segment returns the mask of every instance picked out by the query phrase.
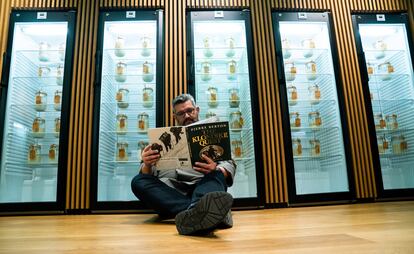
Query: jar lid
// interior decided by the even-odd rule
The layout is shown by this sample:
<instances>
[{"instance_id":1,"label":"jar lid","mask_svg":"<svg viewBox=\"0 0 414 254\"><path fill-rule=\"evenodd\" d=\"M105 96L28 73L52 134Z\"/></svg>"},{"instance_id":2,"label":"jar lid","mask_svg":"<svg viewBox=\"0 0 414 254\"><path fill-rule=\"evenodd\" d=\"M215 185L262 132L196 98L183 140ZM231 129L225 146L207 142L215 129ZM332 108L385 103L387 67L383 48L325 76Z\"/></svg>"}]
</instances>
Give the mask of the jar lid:
<instances>
[{"instance_id":1,"label":"jar lid","mask_svg":"<svg viewBox=\"0 0 414 254\"><path fill-rule=\"evenodd\" d=\"M230 115L239 115L243 114L239 111L234 111L236 112L231 112Z\"/></svg>"},{"instance_id":2,"label":"jar lid","mask_svg":"<svg viewBox=\"0 0 414 254\"><path fill-rule=\"evenodd\" d=\"M138 117L143 117L144 116L148 117L149 115L145 112L138 114Z\"/></svg>"},{"instance_id":3,"label":"jar lid","mask_svg":"<svg viewBox=\"0 0 414 254\"><path fill-rule=\"evenodd\" d=\"M144 91L148 90L149 91L153 91L153 88L149 87L144 87L143 89Z\"/></svg>"},{"instance_id":4,"label":"jar lid","mask_svg":"<svg viewBox=\"0 0 414 254\"><path fill-rule=\"evenodd\" d=\"M48 94L44 91L40 90L35 93L40 95L41 94L46 95Z\"/></svg>"},{"instance_id":5,"label":"jar lid","mask_svg":"<svg viewBox=\"0 0 414 254\"><path fill-rule=\"evenodd\" d=\"M125 88L119 88L118 92L124 91L129 92L129 89Z\"/></svg>"},{"instance_id":6,"label":"jar lid","mask_svg":"<svg viewBox=\"0 0 414 254\"><path fill-rule=\"evenodd\" d=\"M45 119L41 117L37 117L36 116L35 121L41 121L45 122Z\"/></svg>"},{"instance_id":7,"label":"jar lid","mask_svg":"<svg viewBox=\"0 0 414 254\"><path fill-rule=\"evenodd\" d=\"M128 146L128 143L126 142L117 142L117 146Z\"/></svg>"},{"instance_id":8,"label":"jar lid","mask_svg":"<svg viewBox=\"0 0 414 254\"><path fill-rule=\"evenodd\" d=\"M314 115L318 116L321 114L317 111L312 111L314 112L309 112L309 116L313 116Z\"/></svg>"},{"instance_id":9,"label":"jar lid","mask_svg":"<svg viewBox=\"0 0 414 254\"><path fill-rule=\"evenodd\" d=\"M117 118L128 118L126 114L119 114L118 113Z\"/></svg>"},{"instance_id":10,"label":"jar lid","mask_svg":"<svg viewBox=\"0 0 414 254\"><path fill-rule=\"evenodd\" d=\"M50 146L51 150L53 148L57 148L57 145L55 144L51 144Z\"/></svg>"}]
</instances>

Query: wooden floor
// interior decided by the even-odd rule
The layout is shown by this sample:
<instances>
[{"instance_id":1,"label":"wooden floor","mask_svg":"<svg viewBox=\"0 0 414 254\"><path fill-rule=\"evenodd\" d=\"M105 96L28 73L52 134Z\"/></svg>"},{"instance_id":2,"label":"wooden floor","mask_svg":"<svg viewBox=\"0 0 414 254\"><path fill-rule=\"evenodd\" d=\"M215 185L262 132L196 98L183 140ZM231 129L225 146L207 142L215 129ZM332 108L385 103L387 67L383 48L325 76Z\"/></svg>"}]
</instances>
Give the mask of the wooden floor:
<instances>
[{"instance_id":1,"label":"wooden floor","mask_svg":"<svg viewBox=\"0 0 414 254\"><path fill-rule=\"evenodd\" d=\"M165 222L156 222L156 216L150 214L86 215L30 216L0 217L0 253L151 253L188 253L192 254L207 253L314 253L405 253L410 254L414 253L414 201L359 204L311 207L271 209L233 212L235 226L231 229L217 231L206 237L178 235L173 221Z\"/></svg>"}]
</instances>

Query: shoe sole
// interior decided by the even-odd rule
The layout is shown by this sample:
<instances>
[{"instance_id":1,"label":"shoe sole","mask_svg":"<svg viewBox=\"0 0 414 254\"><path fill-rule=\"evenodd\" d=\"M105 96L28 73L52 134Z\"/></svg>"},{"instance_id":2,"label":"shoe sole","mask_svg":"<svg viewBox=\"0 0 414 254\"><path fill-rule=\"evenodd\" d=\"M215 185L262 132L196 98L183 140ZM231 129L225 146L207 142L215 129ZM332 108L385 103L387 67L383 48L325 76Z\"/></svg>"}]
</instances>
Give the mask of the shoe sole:
<instances>
[{"instance_id":1,"label":"shoe sole","mask_svg":"<svg viewBox=\"0 0 414 254\"><path fill-rule=\"evenodd\" d=\"M202 231L207 231L216 227L224 219L231 208L233 201L233 199L231 195L225 192L211 192L202 197L198 203L192 209L181 212L177 215L175 219L178 232L183 235L187 235Z\"/></svg>"}]
</instances>

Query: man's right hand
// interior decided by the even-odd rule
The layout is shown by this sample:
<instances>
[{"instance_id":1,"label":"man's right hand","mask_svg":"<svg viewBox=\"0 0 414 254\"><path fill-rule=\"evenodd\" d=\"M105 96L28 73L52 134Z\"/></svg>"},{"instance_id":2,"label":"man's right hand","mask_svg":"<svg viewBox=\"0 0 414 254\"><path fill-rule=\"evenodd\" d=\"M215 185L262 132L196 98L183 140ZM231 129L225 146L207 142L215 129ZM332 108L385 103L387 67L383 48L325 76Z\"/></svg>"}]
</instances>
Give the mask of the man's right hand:
<instances>
[{"instance_id":1,"label":"man's right hand","mask_svg":"<svg viewBox=\"0 0 414 254\"><path fill-rule=\"evenodd\" d=\"M145 147L141 155L143 163L144 164L141 169L141 172L145 174L150 174L152 166L160 159L160 154L158 150L153 150L151 149L151 145L149 145Z\"/></svg>"}]
</instances>

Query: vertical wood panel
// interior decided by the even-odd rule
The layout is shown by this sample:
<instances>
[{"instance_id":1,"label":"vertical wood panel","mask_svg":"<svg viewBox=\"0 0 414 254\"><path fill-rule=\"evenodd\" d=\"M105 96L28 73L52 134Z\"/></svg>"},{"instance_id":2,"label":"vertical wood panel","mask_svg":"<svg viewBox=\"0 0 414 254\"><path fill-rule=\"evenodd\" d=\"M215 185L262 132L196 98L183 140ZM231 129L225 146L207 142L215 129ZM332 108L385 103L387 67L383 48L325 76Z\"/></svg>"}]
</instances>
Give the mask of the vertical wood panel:
<instances>
[{"instance_id":1,"label":"vertical wood panel","mask_svg":"<svg viewBox=\"0 0 414 254\"><path fill-rule=\"evenodd\" d=\"M3 65L3 54L6 50L7 46L8 30L9 24L9 20L12 2L11 0L2 0L0 3L0 81L2 77L2 72L1 72Z\"/></svg>"}]
</instances>

